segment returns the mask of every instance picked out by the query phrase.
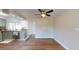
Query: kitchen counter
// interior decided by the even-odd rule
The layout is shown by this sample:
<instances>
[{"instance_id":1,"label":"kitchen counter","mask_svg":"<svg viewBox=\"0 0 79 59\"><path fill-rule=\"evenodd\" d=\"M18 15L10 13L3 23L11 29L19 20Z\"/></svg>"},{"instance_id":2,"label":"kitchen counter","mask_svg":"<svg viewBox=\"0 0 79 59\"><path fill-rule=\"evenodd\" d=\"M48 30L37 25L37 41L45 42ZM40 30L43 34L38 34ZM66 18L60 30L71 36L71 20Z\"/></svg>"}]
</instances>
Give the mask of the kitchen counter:
<instances>
[{"instance_id":1,"label":"kitchen counter","mask_svg":"<svg viewBox=\"0 0 79 59\"><path fill-rule=\"evenodd\" d=\"M8 31L17 32L28 31L26 30L0 30L0 31L4 32L2 31Z\"/></svg>"},{"instance_id":2,"label":"kitchen counter","mask_svg":"<svg viewBox=\"0 0 79 59\"><path fill-rule=\"evenodd\" d=\"M0 30L0 41L4 41L6 39L25 39L27 35L26 31L25 30L19 31L15 30L17 31L9 30Z\"/></svg>"}]
</instances>

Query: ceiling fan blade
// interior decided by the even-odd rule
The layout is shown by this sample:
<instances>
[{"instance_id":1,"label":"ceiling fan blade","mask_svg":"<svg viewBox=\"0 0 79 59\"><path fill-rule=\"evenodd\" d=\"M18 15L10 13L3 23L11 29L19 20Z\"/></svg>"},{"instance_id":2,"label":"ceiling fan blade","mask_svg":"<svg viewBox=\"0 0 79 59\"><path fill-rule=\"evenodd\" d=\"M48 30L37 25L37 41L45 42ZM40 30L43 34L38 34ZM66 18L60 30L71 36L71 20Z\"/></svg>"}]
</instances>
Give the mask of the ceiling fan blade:
<instances>
[{"instance_id":1,"label":"ceiling fan blade","mask_svg":"<svg viewBox=\"0 0 79 59\"><path fill-rule=\"evenodd\" d=\"M42 13L42 10L40 9L37 10Z\"/></svg>"},{"instance_id":2,"label":"ceiling fan blade","mask_svg":"<svg viewBox=\"0 0 79 59\"><path fill-rule=\"evenodd\" d=\"M54 11L52 10L50 10L45 13L50 13Z\"/></svg>"},{"instance_id":3,"label":"ceiling fan blade","mask_svg":"<svg viewBox=\"0 0 79 59\"><path fill-rule=\"evenodd\" d=\"M46 16L52 16L47 14L46 14Z\"/></svg>"}]
</instances>

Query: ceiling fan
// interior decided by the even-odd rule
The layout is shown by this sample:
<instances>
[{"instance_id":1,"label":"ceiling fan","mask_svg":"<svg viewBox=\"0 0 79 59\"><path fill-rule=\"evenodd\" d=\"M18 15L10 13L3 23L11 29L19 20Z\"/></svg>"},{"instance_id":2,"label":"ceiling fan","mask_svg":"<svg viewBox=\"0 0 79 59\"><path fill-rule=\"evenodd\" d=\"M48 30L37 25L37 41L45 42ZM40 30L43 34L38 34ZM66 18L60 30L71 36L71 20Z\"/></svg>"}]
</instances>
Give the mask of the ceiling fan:
<instances>
[{"instance_id":1,"label":"ceiling fan","mask_svg":"<svg viewBox=\"0 0 79 59\"><path fill-rule=\"evenodd\" d=\"M53 12L53 10L46 11L45 9L39 9L37 10L41 13L39 14L34 14L36 15L40 15L42 17L51 16L49 13Z\"/></svg>"}]
</instances>

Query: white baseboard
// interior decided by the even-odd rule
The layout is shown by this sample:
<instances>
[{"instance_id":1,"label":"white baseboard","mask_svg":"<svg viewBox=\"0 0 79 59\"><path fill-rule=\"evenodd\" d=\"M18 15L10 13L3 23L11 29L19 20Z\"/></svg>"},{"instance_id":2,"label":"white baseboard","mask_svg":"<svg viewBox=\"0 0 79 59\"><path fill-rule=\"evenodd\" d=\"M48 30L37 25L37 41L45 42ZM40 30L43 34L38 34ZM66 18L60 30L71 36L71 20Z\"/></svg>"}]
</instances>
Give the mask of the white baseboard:
<instances>
[{"instance_id":1,"label":"white baseboard","mask_svg":"<svg viewBox=\"0 0 79 59\"><path fill-rule=\"evenodd\" d=\"M67 50L71 50L70 49L58 40L54 38L59 44Z\"/></svg>"},{"instance_id":2,"label":"white baseboard","mask_svg":"<svg viewBox=\"0 0 79 59\"><path fill-rule=\"evenodd\" d=\"M52 38L50 37L34 37L37 38Z\"/></svg>"}]
</instances>

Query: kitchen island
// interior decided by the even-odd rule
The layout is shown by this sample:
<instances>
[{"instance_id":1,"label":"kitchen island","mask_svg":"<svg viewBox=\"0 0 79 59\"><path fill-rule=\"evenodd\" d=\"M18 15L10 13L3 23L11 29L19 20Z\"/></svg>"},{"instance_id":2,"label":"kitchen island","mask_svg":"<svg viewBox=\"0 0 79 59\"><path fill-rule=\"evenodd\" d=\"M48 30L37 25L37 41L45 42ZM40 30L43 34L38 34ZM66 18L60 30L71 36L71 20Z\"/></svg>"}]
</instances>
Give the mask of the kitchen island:
<instances>
[{"instance_id":1,"label":"kitchen island","mask_svg":"<svg viewBox=\"0 0 79 59\"><path fill-rule=\"evenodd\" d=\"M26 38L27 36L27 32L24 30L19 31L15 30L17 31L7 30L0 30L0 41L3 41L7 39L17 39L21 40Z\"/></svg>"}]
</instances>

